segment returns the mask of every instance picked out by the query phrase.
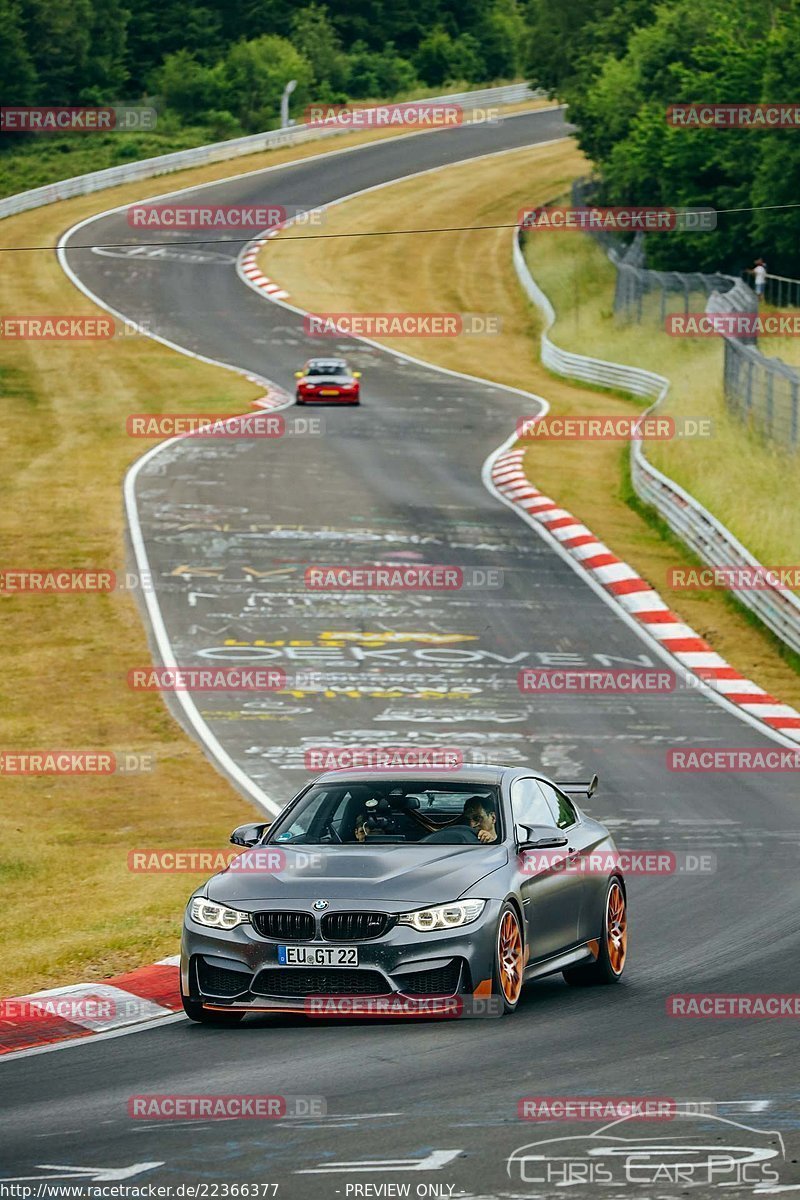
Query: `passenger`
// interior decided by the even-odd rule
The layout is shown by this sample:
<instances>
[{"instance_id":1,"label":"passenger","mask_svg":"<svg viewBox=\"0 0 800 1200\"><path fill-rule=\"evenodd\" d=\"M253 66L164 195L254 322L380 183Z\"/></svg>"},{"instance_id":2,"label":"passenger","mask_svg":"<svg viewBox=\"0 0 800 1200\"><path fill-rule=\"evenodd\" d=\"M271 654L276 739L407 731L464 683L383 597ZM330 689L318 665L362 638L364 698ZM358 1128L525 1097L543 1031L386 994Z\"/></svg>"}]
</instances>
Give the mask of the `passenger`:
<instances>
[{"instance_id":1,"label":"passenger","mask_svg":"<svg viewBox=\"0 0 800 1200\"><path fill-rule=\"evenodd\" d=\"M354 830L354 835L357 842L364 843L369 835L371 831L367 823L368 814L364 810L356 819Z\"/></svg>"}]
</instances>

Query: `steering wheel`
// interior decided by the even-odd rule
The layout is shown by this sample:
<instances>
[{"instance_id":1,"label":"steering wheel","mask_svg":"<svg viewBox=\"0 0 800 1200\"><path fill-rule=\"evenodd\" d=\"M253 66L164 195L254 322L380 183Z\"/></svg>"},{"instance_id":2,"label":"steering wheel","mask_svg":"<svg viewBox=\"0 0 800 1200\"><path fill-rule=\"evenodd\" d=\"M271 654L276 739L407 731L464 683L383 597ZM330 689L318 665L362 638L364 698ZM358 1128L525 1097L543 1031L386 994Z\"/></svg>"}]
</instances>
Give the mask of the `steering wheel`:
<instances>
[{"instance_id":1,"label":"steering wheel","mask_svg":"<svg viewBox=\"0 0 800 1200\"><path fill-rule=\"evenodd\" d=\"M422 843L469 844L480 842L477 834L470 828L466 826L451 826L434 832L421 840Z\"/></svg>"},{"instance_id":2,"label":"steering wheel","mask_svg":"<svg viewBox=\"0 0 800 1200\"><path fill-rule=\"evenodd\" d=\"M325 833L327 833L332 842L335 838L337 844L343 844L343 840L340 834L334 827L332 818L325 824Z\"/></svg>"}]
</instances>

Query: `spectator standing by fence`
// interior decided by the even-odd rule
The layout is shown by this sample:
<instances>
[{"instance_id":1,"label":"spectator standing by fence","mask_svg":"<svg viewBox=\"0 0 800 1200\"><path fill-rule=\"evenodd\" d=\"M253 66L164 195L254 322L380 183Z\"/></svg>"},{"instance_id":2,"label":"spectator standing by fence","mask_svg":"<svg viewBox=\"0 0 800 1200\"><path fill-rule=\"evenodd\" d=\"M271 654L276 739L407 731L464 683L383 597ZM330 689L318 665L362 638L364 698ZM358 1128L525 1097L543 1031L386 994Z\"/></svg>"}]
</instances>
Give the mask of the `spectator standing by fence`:
<instances>
[{"instance_id":1,"label":"spectator standing by fence","mask_svg":"<svg viewBox=\"0 0 800 1200\"><path fill-rule=\"evenodd\" d=\"M760 298L764 295L767 273L766 265L762 257L755 260L754 267L747 271L754 276L754 288L756 295Z\"/></svg>"}]
</instances>

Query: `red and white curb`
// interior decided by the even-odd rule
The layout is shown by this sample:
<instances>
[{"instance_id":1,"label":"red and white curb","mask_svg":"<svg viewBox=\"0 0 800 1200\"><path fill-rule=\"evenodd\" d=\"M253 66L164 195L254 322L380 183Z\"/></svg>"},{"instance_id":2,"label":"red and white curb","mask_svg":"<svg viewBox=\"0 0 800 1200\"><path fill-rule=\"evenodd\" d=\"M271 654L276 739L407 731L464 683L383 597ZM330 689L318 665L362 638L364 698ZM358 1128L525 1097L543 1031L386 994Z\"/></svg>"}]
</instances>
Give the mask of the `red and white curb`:
<instances>
[{"instance_id":1,"label":"red and white curb","mask_svg":"<svg viewBox=\"0 0 800 1200\"><path fill-rule=\"evenodd\" d=\"M293 403L293 397L279 386L270 384L264 395L255 399L251 403L256 407L265 411L269 411L282 408ZM246 378L250 381L263 384L264 380L257 376L247 375Z\"/></svg>"},{"instance_id":2,"label":"red and white curb","mask_svg":"<svg viewBox=\"0 0 800 1200\"><path fill-rule=\"evenodd\" d=\"M280 227L272 228L262 237L248 244L240 260L241 271L252 285L275 299L286 299L290 293L282 289L280 285L263 274L258 264L258 257L263 247L267 244L268 240L275 237L280 232Z\"/></svg>"},{"instance_id":3,"label":"red and white curb","mask_svg":"<svg viewBox=\"0 0 800 1200\"><path fill-rule=\"evenodd\" d=\"M94 983L76 984L0 1001L0 1055L76 1040L124 1029L181 1012L178 957L172 957L116 977Z\"/></svg>"},{"instance_id":4,"label":"red and white curb","mask_svg":"<svg viewBox=\"0 0 800 1200\"><path fill-rule=\"evenodd\" d=\"M500 454L491 465L491 482L500 494L547 531L570 557L667 651L709 690L714 691L758 721L787 738L800 742L800 714L739 673L669 607L655 590L630 566L611 552L585 525L532 485L522 468L525 449L512 449Z\"/></svg>"}]
</instances>

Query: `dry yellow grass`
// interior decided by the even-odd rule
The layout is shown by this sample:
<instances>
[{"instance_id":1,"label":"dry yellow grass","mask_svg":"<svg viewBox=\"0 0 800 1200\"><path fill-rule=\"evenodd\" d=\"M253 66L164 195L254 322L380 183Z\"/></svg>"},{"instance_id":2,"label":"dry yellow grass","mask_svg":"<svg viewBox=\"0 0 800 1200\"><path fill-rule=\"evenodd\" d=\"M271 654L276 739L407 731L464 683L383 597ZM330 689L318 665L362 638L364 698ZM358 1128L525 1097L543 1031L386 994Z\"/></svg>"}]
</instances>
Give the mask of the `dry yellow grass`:
<instances>
[{"instance_id":1,"label":"dry yellow grass","mask_svg":"<svg viewBox=\"0 0 800 1200\"><path fill-rule=\"evenodd\" d=\"M404 339L402 349L422 359L545 395L559 414L629 414L642 406L555 380L538 362L538 319L524 298L511 265L511 233L507 228L379 238L360 235L378 230L512 223L520 206L546 203L587 167L573 143L565 141L451 167L418 180L404 181L330 209L325 232L349 235L331 240L276 239L262 252L262 269L288 289L293 302L314 311L449 311L494 313L502 317L502 336L449 339ZM629 507L624 482L625 449L614 443L539 443L527 451L526 464L531 480L588 524L616 552L663 592L668 569L681 561L681 555ZM681 593L668 596L676 611L737 668L789 703L800 704L800 679L765 634L749 622L718 593ZM575 310L576 340L586 350L593 318L588 309L588 283L552 258ZM643 334L641 365L655 366L646 356L649 334ZM554 247L580 235L567 233L550 244ZM498 441L509 431L498 428Z\"/></svg>"},{"instance_id":2,"label":"dry yellow grass","mask_svg":"<svg viewBox=\"0 0 800 1200\"><path fill-rule=\"evenodd\" d=\"M148 641L132 597L119 593L93 596L0 595L4 642L0 698L0 749L125 749L155 756L156 771L135 776L3 778L0 820L0 897L4 910L3 994L117 973L176 951L183 902L201 876L132 875L126 865L131 847L224 847L231 828L252 813L172 719L157 695L129 693L124 683L127 668L149 661ZM125 570L121 483L126 468L152 444L126 437L124 419L129 412L245 412L258 389L233 373L193 361L145 338L95 342L0 341L0 568L95 567ZM62 231L93 212L167 191L373 140L375 134L361 133L178 173L51 206L2 221L0 246L54 246ZM6 254L0 288L0 310L5 315L93 314L99 311L68 282L51 251Z\"/></svg>"},{"instance_id":3,"label":"dry yellow grass","mask_svg":"<svg viewBox=\"0 0 800 1200\"><path fill-rule=\"evenodd\" d=\"M561 347L653 370L669 378L672 385L663 412L676 418L711 418L713 437L655 442L648 447L648 458L685 488L731 529L761 562L773 565L800 563L800 479L797 459L762 441L726 411L722 387L723 351L721 338L678 338L668 336L661 327L654 301L652 319L641 324L616 321L612 313L614 269L593 239L577 233L541 234L529 240L525 251L531 271L555 306L558 320L550 336ZM785 346L786 339L763 339L762 348L779 341Z\"/></svg>"}]
</instances>

